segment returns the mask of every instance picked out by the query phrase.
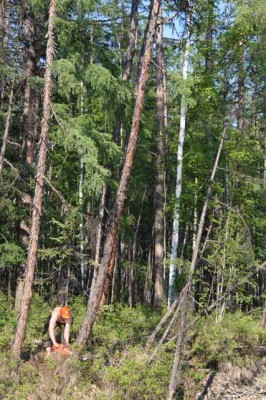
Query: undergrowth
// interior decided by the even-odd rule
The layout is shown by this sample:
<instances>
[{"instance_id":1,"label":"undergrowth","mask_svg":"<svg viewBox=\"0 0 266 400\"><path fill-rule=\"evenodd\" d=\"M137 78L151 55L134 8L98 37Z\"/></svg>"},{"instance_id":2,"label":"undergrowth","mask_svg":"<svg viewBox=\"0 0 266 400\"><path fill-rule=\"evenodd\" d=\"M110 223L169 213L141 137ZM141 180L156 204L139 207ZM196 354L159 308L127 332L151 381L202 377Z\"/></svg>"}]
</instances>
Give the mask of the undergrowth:
<instances>
[{"instance_id":1,"label":"undergrowth","mask_svg":"<svg viewBox=\"0 0 266 400\"><path fill-rule=\"evenodd\" d=\"M16 316L4 296L0 293L0 305L2 312L0 318L0 398L4 400L83 400L124 400L157 400L166 398L176 344L173 340L163 345L151 364L147 363L149 356L144 349L146 341L162 316L140 305L135 308L118 305L105 306L99 315L94 328L93 334L81 359L71 360L70 373L66 376L62 373L64 360L54 357L44 358L41 350L42 326L51 309L41 298L35 295L32 303L27 332L26 349L32 355L29 361L19 361L13 358L9 350L16 323ZM191 341L182 372L183 389L187 392L178 399L190 399L193 392L206 373L206 369L217 368L224 362L229 361L240 367L246 362L249 349L257 345L266 345L266 333L259 325L259 317L238 312L226 315L218 324L213 316L202 318L190 334ZM70 303L74 318L71 334L73 347L75 347L75 339L82 324L86 309L86 304L82 298L73 298Z\"/></svg>"}]
</instances>

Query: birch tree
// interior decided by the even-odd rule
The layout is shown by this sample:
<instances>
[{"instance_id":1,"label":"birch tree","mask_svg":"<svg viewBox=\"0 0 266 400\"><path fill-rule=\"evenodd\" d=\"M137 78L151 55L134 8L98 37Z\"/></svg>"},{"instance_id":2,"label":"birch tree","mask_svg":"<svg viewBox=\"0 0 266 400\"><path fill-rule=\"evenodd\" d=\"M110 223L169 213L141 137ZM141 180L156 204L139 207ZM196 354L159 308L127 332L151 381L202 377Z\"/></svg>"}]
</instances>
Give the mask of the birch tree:
<instances>
[{"instance_id":1,"label":"birch tree","mask_svg":"<svg viewBox=\"0 0 266 400\"><path fill-rule=\"evenodd\" d=\"M177 273L177 259L179 235L180 215L180 201L182 189L182 180L183 158L183 149L185 137L186 119L186 112L187 106L186 95L182 94L181 102L180 119L179 139L178 143L177 158L176 183L175 198L175 207L173 225L173 229L171 247L171 261L169 269L169 281L168 304L168 308L172 303L175 296L175 284ZM187 34L186 44L184 53L182 73L183 79L185 81L187 80L189 59L191 27L191 21L188 9L186 18Z\"/></svg>"},{"instance_id":2,"label":"birch tree","mask_svg":"<svg viewBox=\"0 0 266 400\"><path fill-rule=\"evenodd\" d=\"M9 130L11 119L13 103L14 91L14 76L11 82L10 93L9 102L5 124L3 139L2 144L0 151L0 176L2 172L2 170L7 142L9 134Z\"/></svg>"}]
</instances>

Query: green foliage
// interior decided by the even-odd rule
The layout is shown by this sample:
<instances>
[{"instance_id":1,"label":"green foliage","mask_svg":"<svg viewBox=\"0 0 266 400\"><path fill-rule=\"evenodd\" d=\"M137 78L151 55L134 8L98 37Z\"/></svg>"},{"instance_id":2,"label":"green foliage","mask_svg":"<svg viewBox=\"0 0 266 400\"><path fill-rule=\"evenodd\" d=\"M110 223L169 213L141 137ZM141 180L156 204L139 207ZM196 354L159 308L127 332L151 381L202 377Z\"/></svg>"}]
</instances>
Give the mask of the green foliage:
<instances>
[{"instance_id":1,"label":"green foliage","mask_svg":"<svg viewBox=\"0 0 266 400\"><path fill-rule=\"evenodd\" d=\"M193 99L193 94L192 89L194 85L194 82L192 77L188 77L187 80L184 80L180 73L174 70L171 74L171 85L169 89L170 93L172 93L173 99L174 100L178 100L177 96L184 96L185 101L188 108L192 108L196 106L196 102L194 98Z\"/></svg>"},{"instance_id":2,"label":"green foliage","mask_svg":"<svg viewBox=\"0 0 266 400\"><path fill-rule=\"evenodd\" d=\"M18 245L14 243L2 243L4 244L0 244L0 268L7 268L15 266L19 266L25 262L25 250L23 249Z\"/></svg>"},{"instance_id":3,"label":"green foliage","mask_svg":"<svg viewBox=\"0 0 266 400\"><path fill-rule=\"evenodd\" d=\"M51 312L51 307L46 303L42 297L35 293L32 300L31 305L28 322L28 326L27 331L25 343L28 348L32 351L41 346L43 332L43 328L46 321Z\"/></svg>"},{"instance_id":4,"label":"green foliage","mask_svg":"<svg viewBox=\"0 0 266 400\"><path fill-rule=\"evenodd\" d=\"M151 313L140 305L135 308L131 308L117 304L105 306L99 322L96 326L94 332L95 339L101 343L104 338L104 346L110 348L110 349L122 345L122 347L127 346L127 344L141 343L147 336L152 326L158 317L158 315Z\"/></svg>"},{"instance_id":5,"label":"green foliage","mask_svg":"<svg viewBox=\"0 0 266 400\"><path fill-rule=\"evenodd\" d=\"M114 106L118 108L122 106L124 107L131 99L131 93L122 81L121 82L110 73L110 71L103 67L93 64L88 66L85 75L85 81L91 89L93 95L101 102L102 106Z\"/></svg>"},{"instance_id":6,"label":"green foliage","mask_svg":"<svg viewBox=\"0 0 266 400\"><path fill-rule=\"evenodd\" d=\"M122 363L119 359L113 361L113 365L106 367L104 371L110 383L115 386L114 396L113 398L118 400L122 398L145 400L160 399L164 397L167 390L167 383L170 375L171 363L170 357L161 358L150 366L147 363L147 356L141 354L143 350L142 348L128 346Z\"/></svg>"},{"instance_id":7,"label":"green foliage","mask_svg":"<svg viewBox=\"0 0 266 400\"><path fill-rule=\"evenodd\" d=\"M76 186L74 193L76 200L78 195L78 184L80 173L80 161L81 157L84 167L84 183L83 190L91 195L99 195L103 185L110 172L103 165L111 160L114 162L121 155L118 147L112 140L111 135L107 133L97 131L93 126L94 125L90 116L82 116L75 118L71 118L64 112L68 111L60 105L55 106L60 127L55 132L54 139L57 146L53 149L57 158L58 156L58 149L63 147L65 154L59 155L58 163L55 167L55 169L59 168L60 174L65 173L68 180L68 163L72 162L72 180L76 175ZM71 190L75 189L72 186ZM64 172L65 167L67 170Z\"/></svg>"},{"instance_id":8,"label":"green foliage","mask_svg":"<svg viewBox=\"0 0 266 400\"><path fill-rule=\"evenodd\" d=\"M72 94L76 94L79 92L80 88L80 84L77 80L75 75L76 71L75 70L75 66L68 60L61 59L54 62L53 67L54 72L58 74L58 94L67 100L70 100L70 95Z\"/></svg>"},{"instance_id":9,"label":"green foliage","mask_svg":"<svg viewBox=\"0 0 266 400\"><path fill-rule=\"evenodd\" d=\"M252 2L248 1L240 2L238 9L237 20L238 24L246 29L249 29L250 31L257 32L259 28L263 26L265 27L266 19L265 3L264 0L253 0Z\"/></svg>"},{"instance_id":10,"label":"green foliage","mask_svg":"<svg viewBox=\"0 0 266 400\"><path fill-rule=\"evenodd\" d=\"M252 272L256 263L251 241L251 237L246 225L242 218L236 213L231 212L222 214L218 220L212 219L216 227L214 231L213 241L208 245L208 251L206 271L212 274L213 279L209 286L206 282L202 282L204 287L201 297L202 305L205 304L203 299L208 299L213 289L212 285L214 284L219 293L223 293L238 282L239 284L233 293L237 293L239 303L249 304L252 300L252 288L254 288L255 282L252 278Z\"/></svg>"},{"instance_id":11,"label":"green foliage","mask_svg":"<svg viewBox=\"0 0 266 400\"><path fill-rule=\"evenodd\" d=\"M112 305L105 307L97 322L94 331L92 351L94 355L90 370L100 386L104 383L105 387L109 387L112 392L112 398L117 399L125 398L132 399L160 399L166 394L172 361L172 357L171 352L162 353L152 365L147 365L147 356L143 350L143 346L151 331L161 317L142 307L138 306L133 309L126 306Z\"/></svg>"},{"instance_id":12,"label":"green foliage","mask_svg":"<svg viewBox=\"0 0 266 400\"><path fill-rule=\"evenodd\" d=\"M84 318L86 314L87 308L87 299L82 296L77 296L71 298L68 304L71 310L71 311L73 318L71 329L72 335L71 333L72 338L76 336L78 333L84 321ZM72 340L73 344L74 340Z\"/></svg>"},{"instance_id":13,"label":"green foliage","mask_svg":"<svg viewBox=\"0 0 266 400\"><path fill-rule=\"evenodd\" d=\"M13 333L16 325L16 315L13 308L11 306L8 302L6 297L0 290L0 307L1 311L0 316L0 348L1 352L5 350L7 350L8 347L11 342Z\"/></svg>"},{"instance_id":14,"label":"green foliage","mask_svg":"<svg viewBox=\"0 0 266 400\"><path fill-rule=\"evenodd\" d=\"M202 318L198 326L197 333L197 337L193 345L192 351L197 358L206 363L228 361L234 362L241 361L242 355L246 353L251 346L261 345L265 345L266 341L266 335L265 330L260 327L259 320L249 315L239 312L235 312L226 315L222 321L218 322L216 321L214 316Z\"/></svg>"}]
</instances>

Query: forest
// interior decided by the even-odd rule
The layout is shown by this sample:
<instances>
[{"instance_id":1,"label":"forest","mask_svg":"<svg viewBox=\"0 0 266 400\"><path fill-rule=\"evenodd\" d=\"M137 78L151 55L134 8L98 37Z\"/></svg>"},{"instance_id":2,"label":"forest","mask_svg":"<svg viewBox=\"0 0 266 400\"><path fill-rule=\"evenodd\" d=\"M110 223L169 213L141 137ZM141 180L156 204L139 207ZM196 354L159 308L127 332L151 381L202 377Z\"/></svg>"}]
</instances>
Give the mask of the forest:
<instances>
[{"instance_id":1,"label":"forest","mask_svg":"<svg viewBox=\"0 0 266 400\"><path fill-rule=\"evenodd\" d=\"M7 400L149 400L266 399L266 101L266 0L97 0L1 0L0 17L0 399ZM70 354L67 358L54 351L48 358L44 346L44 328L47 318L62 308L70 308ZM68 324L58 316L56 323Z\"/></svg>"}]
</instances>

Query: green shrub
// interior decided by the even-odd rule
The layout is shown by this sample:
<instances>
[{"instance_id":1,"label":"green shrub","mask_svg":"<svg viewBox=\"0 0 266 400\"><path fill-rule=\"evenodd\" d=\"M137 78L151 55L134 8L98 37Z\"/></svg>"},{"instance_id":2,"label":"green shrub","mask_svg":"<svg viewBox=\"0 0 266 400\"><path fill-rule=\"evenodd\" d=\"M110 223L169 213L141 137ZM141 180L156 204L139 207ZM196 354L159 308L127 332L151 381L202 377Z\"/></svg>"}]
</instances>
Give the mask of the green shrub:
<instances>
[{"instance_id":1,"label":"green shrub","mask_svg":"<svg viewBox=\"0 0 266 400\"><path fill-rule=\"evenodd\" d=\"M159 315L142 306L138 306L133 308L116 304L116 305L105 306L103 311L94 328L94 338L97 343L100 344L104 342L105 346L118 348L119 346L123 348L129 344L135 344L144 343L152 330L160 318Z\"/></svg>"},{"instance_id":2,"label":"green shrub","mask_svg":"<svg viewBox=\"0 0 266 400\"><path fill-rule=\"evenodd\" d=\"M239 311L239 312L227 314L222 321L216 322L215 317L211 316L201 319L198 325L197 336L193 346L193 352L198 358L209 362L216 361L233 360L241 356L240 352L244 352L250 347L258 345L264 345L266 342L266 331L261 328L258 320L250 315L246 315Z\"/></svg>"},{"instance_id":3,"label":"green shrub","mask_svg":"<svg viewBox=\"0 0 266 400\"><path fill-rule=\"evenodd\" d=\"M11 308L8 302L7 296L5 296L1 291L0 293L0 307L1 311L0 316L0 350L3 351L7 349L12 340L16 325L17 320L15 311Z\"/></svg>"},{"instance_id":4,"label":"green shrub","mask_svg":"<svg viewBox=\"0 0 266 400\"><path fill-rule=\"evenodd\" d=\"M169 353L163 353L150 365L147 364L147 357L144 352L142 347L136 346L132 347L128 346L127 350L118 356L116 362L113 362L113 365L107 366L103 369L103 374L109 386L114 386L116 395L113 399L147 400L160 399L164 398L166 393L170 376L172 361L172 357L169 357Z\"/></svg>"},{"instance_id":5,"label":"green shrub","mask_svg":"<svg viewBox=\"0 0 266 400\"><path fill-rule=\"evenodd\" d=\"M31 350L33 350L41 344L43 335L43 328L46 321L48 317L51 312L50 306L46 303L42 297L35 293L32 298L29 316L27 326L25 345Z\"/></svg>"}]
</instances>

